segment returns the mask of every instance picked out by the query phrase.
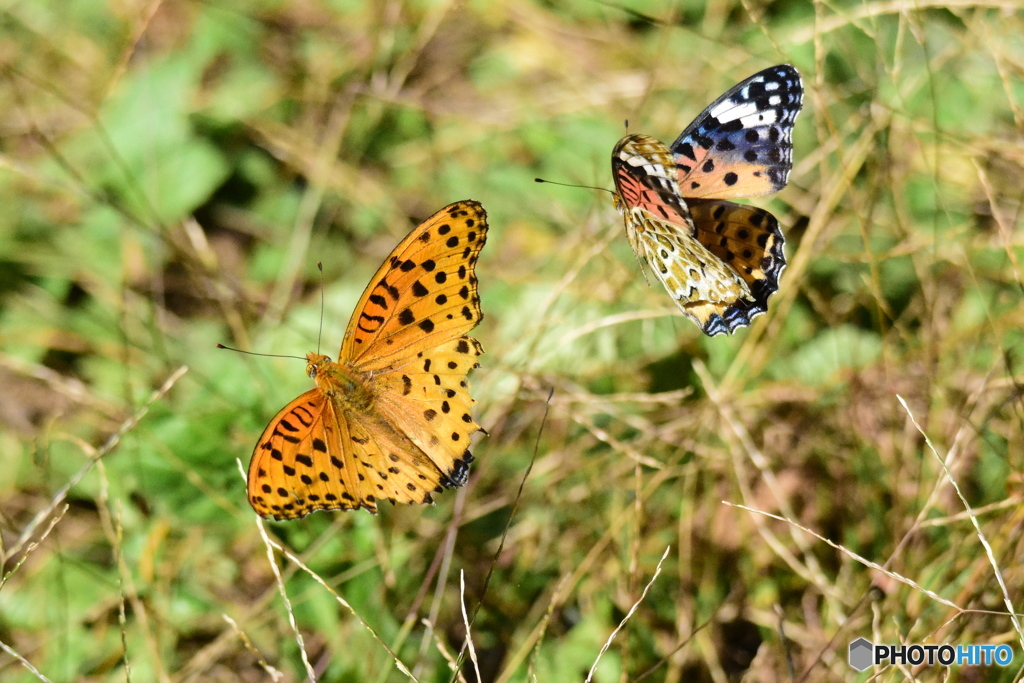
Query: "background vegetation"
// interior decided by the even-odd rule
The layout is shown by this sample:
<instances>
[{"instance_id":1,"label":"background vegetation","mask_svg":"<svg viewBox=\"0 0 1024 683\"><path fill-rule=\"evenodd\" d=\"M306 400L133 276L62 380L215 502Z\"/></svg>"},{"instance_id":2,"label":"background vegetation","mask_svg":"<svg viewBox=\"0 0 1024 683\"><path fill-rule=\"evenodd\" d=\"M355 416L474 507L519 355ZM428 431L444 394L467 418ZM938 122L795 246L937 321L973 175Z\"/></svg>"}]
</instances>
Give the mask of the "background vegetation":
<instances>
[{"instance_id":1,"label":"background vegetation","mask_svg":"<svg viewBox=\"0 0 1024 683\"><path fill-rule=\"evenodd\" d=\"M855 676L845 661L849 641L1011 644L1013 667L957 667L952 681L1020 680L1022 630L1006 614L1024 602L1022 566L1022 200L1024 193L1024 23L1018 4L1004 0L784 2L315 0L98 2L8 2L0 12L0 526L4 557L0 602L0 677L5 681L299 681L447 681L466 634L459 581L472 624L473 657L458 674L471 681L583 681L617 624L640 602L595 668L596 681L938 680L939 669L887 668ZM215 350L218 341L261 352L301 355L315 348L321 320L318 259L325 268L324 350L333 353L358 295L381 260L411 227L445 204L468 197L485 203L493 229L479 266L485 318L476 334L488 352L471 378L485 437L468 485L429 508L384 507L380 515L319 513L299 522L256 525L239 471L268 418L309 384L300 361L249 357ZM795 134L795 168L786 191L755 202L776 212L787 236L788 268L768 314L731 338L706 338L677 314L660 287L646 287L606 194L532 183L535 176L610 188L609 155L624 126L669 141L725 87L780 61L800 68L808 91Z\"/></svg>"}]
</instances>

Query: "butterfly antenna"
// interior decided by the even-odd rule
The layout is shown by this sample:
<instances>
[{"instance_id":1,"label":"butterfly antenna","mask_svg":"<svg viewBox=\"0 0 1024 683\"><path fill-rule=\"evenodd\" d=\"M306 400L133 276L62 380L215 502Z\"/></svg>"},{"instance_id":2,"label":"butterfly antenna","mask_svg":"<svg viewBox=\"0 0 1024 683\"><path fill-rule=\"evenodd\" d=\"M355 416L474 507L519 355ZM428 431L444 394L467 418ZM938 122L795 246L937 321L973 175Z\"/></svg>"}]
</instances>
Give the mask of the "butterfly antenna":
<instances>
[{"instance_id":1,"label":"butterfly antenna","mask_svg":"<svg viewBox=\"0 0 1024 683\"><path fill-rule=\"evenodd\" d=\"M305 358L303 357L289 355L269 354L241 350L236 348L217 343L216 348L228 350L248 355L264 357L272 357L305 360Z\"/></svg>"},{"instance_id":2,"label":"butterfly antenna","mask_svg":"<svg viewBox=\"0 0 1024 683\"><path fill-rule=\"evenodd\" d=\"M459 673L465 658L465 653L470 636L470 630L484 601L494 569L503 550L504 544L512 522L516 514L526 481L531 472L537 457L540 441L548 415L554 391L552 386L545 402L545 410L539 427L531 460L523 475L510 513L500 540L498 548L494 555L483 584L480 598L475 607L467 629L466 638L460 651L452 677L450 681L454 683L459 677Z\"/></svg>"},{"instance_id":3,"label":"butterfly antenna","mask_svg":"<svg viewBox=\"0 0 1024 683\"><path fill-rule=\"evenodd\" d=\"M616 194L611 190L604 188L592 186L570 184L547 180L540 178L535 178L534 181L538 183L544 183L557 185L566 187L597 190L610 193L608 194Z\"/></svg>"},{"instance_id":4,"label":"butterfly antenna","mask_svg":"<svg viewBox=\"0 0 1024 683\"><path fill-rule=\"evenodd\" d=\"M319 355L321 343L324 312L324 280L322 262L318 261L317 266L320 274L321 284L321 309L320 324L318 334L317 354Z\"/></svg>"}]
</instances>

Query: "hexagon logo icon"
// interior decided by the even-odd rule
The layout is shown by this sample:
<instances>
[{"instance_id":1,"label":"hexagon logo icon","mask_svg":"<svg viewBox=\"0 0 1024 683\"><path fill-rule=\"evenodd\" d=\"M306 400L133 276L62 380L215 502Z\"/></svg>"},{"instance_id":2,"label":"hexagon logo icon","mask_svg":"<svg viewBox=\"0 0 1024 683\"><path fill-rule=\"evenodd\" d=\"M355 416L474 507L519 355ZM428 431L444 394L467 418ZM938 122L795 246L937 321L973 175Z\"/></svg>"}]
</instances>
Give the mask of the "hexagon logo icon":
<instances>
[{"instance_id":1,"label":"hexagon logo icon","mask_svg":"<svg viewBox=\"0 0 1024 683\"><path fill-rule=\"evenodd\" d=\"M858 671L863 671L872 665L874 645L869 641L861 637L850 643L849 648L849 662L850 666Z\"/></svg>"}]
</instances>

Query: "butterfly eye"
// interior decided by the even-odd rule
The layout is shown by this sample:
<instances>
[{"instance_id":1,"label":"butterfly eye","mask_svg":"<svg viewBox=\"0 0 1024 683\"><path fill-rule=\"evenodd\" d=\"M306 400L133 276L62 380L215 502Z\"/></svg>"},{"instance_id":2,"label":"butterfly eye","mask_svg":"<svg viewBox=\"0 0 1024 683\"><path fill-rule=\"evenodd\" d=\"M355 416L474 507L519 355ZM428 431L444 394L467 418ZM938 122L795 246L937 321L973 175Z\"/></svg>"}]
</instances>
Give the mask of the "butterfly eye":
<instances>
[{"instance_id":1,"label":"butterfly eye","mask_svg":"<svg viewBox=\"0 0 1024 683\"><path fill-rule=\"evenodd\" d=\"M307 374L311 379L315 379L316 376L319 370L319 364L312 363L307 365Z\"/></svg>"}]
</instances>

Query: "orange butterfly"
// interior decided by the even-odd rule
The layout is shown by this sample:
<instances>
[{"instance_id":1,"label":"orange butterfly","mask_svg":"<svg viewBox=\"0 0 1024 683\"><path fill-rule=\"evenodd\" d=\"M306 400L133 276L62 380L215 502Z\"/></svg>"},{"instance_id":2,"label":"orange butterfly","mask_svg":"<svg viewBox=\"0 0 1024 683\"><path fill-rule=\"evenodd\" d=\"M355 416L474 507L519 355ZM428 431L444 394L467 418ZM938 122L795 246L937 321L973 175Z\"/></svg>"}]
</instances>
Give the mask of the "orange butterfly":
<instances>
[{"instance_id":1,"label":"orange butterfly","mask_svg":"<svg viewBox=\"0 0 1024 683\"><path fill-rule=\"evenodd\" d=\"M281 520L298 518L317 510L364 508L375 514L378 500L407 503L432 503L431 493L465 484L473 457L469 449L471 435L483 430L470 415L473 404L465 378L484 349L468 334L482 319L475 268L488 228L485 209L478 202L467 200L446 206L411 232L378 269L353 312L336 363L323 354L308 353L306 372L318 385L289 403L274 417L257 442L248 471L248 497L257 514Z\"/></svg>"}]
</instances>

